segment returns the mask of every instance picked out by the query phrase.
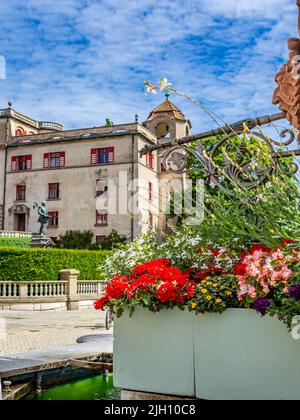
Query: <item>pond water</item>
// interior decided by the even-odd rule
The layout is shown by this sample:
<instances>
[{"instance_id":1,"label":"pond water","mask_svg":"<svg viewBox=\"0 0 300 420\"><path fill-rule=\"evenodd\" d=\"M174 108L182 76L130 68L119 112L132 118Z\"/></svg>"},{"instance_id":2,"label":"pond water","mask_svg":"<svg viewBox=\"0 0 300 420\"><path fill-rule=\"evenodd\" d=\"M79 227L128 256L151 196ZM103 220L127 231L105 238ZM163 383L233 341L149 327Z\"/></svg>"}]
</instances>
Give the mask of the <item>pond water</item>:
<instances>
[{"instance_id":1,"label":"pond water","mask_svg":"<svg viewBox=\"0 0 300 420\"><path fill-rule=\"evenodd\" d=\"M113 386L113 375L111 374L107 377L102 376L104 375L95 376L70 382L66 384L55 386L46 390L39 394L35 393L31 394L22 399L27 400L116 400L120 399L120 391Z\"/></svg>"}]
</instances>

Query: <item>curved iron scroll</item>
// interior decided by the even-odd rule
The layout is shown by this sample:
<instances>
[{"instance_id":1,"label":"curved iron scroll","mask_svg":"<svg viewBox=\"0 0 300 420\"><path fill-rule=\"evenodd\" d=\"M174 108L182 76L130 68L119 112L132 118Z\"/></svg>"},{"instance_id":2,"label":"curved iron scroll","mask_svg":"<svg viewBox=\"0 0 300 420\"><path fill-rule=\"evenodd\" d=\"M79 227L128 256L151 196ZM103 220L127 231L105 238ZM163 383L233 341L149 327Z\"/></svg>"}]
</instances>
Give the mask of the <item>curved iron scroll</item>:
<instances>
[{"instance_id":1,"label":"curved iron scroll","mask_svg":"<svg viewBox=\"0 0 300 420\"><path fill-rule=\"evenodd\" d=\"M275 150L275 146L287 147L295 141L295 134L292 130L284 129L280 133L280 137L283 141L276 141L271 139L260 132L250 132L251 136L266 143L270 157L270 162L266 165L262 165L254 149L250 150L247 141L241 137L239 146L229 140L234 136L227 136L218 141L208 153L201 143L197 141L195 149L184 145L178 145L165 152L163 156L163 166L170 172L175 174L202 171L205 183L213 187L217 187L227 194L233 196L232 184L237 188L250 190L256 188L268 180L270 175L278 168L279 160L285 157L293 156L286 153L285 156ZM298 166L294 161L281 168L286 174L291 175L295 174L298 170ZM194 157L197 163L197 167L188 167L189 160L190 156ZM217 157L220 160L216 162ZM228 188L230 183L231 188Z\"/></svg>"}]
</instances>

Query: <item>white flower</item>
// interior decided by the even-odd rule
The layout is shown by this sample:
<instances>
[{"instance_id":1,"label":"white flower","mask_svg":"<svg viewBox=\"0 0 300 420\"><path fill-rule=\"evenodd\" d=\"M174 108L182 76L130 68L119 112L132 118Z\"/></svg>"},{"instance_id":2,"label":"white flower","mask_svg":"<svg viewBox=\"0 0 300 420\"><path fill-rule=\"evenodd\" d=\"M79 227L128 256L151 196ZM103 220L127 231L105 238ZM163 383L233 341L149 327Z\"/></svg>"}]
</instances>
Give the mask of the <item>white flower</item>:
<instances>
[{"instance_id":1,"label":"white flower","mask_svg":"<svg viewBox=\"0 0 300 420\"><path fill-rule=\"evenodd\" d=\"M216 188L216 185L212 180L209 184L209 185L212 189Z\"/></svg>"},{"instance_id":2,"label":"white flower","mask_svg":"<svg viewBox=\"0 0 300 420\"><path fill-rule=\"evenodd\" d=\"M168 79L166 78L162 78L164 79L160 79L159 82L160 87L160 91L168 90L172 87L172 83L168 82Z\"/></svg>"},{"instance_id":3,"label":"white flower","mask_svg":"<svg viewBox=\"0 0 300 420\"><path fill-rule=\"evenodd\" d=\"M256 197L257 199L265 203L269 202L268 201L268 199L262 194L258 194Z\"/></svg>"},{"instance_id":4,"label":"white flower","mask_svg":"<svg viewBox=\"0 0 300 420\"><path fill-rule=\"evenodd\" d=\"M153 85L148 81L145 81L144 84L146 88L147 93L153 94L157 94L157 87Z\"/></svg>"}]
</instances>

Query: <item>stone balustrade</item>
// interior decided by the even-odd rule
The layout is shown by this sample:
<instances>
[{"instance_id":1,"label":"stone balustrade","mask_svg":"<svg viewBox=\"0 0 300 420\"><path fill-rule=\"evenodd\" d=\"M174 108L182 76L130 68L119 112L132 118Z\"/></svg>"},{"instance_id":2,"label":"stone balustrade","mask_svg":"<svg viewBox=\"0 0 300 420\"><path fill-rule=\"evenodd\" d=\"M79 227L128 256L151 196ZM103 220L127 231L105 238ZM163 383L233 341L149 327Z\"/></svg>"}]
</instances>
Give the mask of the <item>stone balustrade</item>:
<instances>
[{"instance_id":1,"label":"stone balustrade","mask_svg":"<svg viewBox=\"0 0 300 420\"><path fill-rule=\"evenodd\" d=\"M8 231L10 230L0 230L0 238L30 238L34 235L30 232L10 231Z\"/></svg>"},{"instance_id":2,"label":"stone balustrade","mask_svg":"<svg viewBox=\"0 0 300 420\"><path fill-rule=\"evenodd\" d=\"M83 307L91 307L93 302L102 294L105 283L101 281L82 281L78 280L79 273L76 269L60 270L60 281L0 281L0 310L27 310L44 310L48 309L73 310L81 309Z\"/></svg>"}]
</instances>

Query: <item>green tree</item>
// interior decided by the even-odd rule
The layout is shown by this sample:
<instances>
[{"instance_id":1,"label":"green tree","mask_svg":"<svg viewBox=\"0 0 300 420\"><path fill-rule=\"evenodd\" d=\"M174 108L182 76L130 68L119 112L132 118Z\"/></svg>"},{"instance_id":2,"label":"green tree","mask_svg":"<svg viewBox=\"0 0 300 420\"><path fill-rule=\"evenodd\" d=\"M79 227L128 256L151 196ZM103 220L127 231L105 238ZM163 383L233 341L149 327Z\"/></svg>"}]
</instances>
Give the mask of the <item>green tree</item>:
<instances>
[{"instance_id":1,"label":"green tree","mask_svg":"<svg viewBox=\"0 0 300 420\"><path fill-rule=\"evenodd\" d=\"M105 126L109 127L114 126L113 120L112 122L109 118L106 118L105 122Z\"/></svg>"}]
</instances>

